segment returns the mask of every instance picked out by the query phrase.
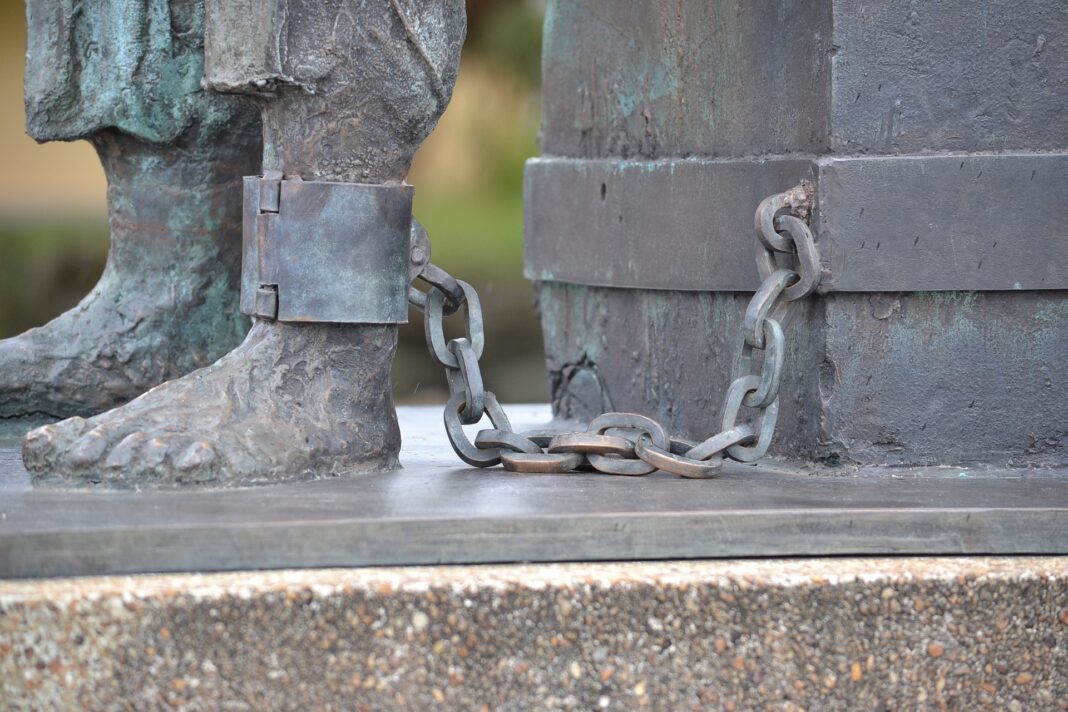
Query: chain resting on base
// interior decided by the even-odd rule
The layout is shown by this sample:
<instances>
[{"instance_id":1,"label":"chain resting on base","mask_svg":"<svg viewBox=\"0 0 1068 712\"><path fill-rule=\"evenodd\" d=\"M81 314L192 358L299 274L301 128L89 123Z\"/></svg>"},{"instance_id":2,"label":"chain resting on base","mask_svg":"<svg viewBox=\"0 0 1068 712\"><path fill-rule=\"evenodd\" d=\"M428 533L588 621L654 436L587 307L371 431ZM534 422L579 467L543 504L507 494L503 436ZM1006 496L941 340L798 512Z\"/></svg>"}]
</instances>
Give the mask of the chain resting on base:
<instances>
[{"instance_id":1,"label":"chain resting on base","mask_svg":"<svg viewBox=\"0 0 1068 712\"><path fill-rule=\"evenodd\" d=\"M451 397L444 413L444 423L451 445L462 461L479 468L502 464L507 471L527 473L564 473L586 470L622 476L641 476L659 470L685 478L705 479L715 477L726 459L749 463L764 457L773 438L778 415L780 389L785 361L784 329L794 302L814 293L822 278L819 253L806 218L811 206L811 190L804 184L767 198L758 205L754 221L758 237L756 263L763 281L752 297L744 317L739 351L724 401L720 432L699 443L670 438L662 425L648 417L632 413L606 413L595 418L584 432L559 433L551 436L515 433L494 394L484 389L478 362L485 344L481 307L475 290L429 262L429 243L425 236L413 245L412 263L423 266L413 276L429 286L429 291L409 290L409 304L423 310L426 337L431 356L445 368ZM444 330L444 317L463 311L465 336L448 340ZM478 423L486 414L494 427L480 431L472 443L461 426ZM751 412L747 422L739 422L743 408ZM757 351L763 352L759 365L753 362Z\"/></svg>"}]
</instances>

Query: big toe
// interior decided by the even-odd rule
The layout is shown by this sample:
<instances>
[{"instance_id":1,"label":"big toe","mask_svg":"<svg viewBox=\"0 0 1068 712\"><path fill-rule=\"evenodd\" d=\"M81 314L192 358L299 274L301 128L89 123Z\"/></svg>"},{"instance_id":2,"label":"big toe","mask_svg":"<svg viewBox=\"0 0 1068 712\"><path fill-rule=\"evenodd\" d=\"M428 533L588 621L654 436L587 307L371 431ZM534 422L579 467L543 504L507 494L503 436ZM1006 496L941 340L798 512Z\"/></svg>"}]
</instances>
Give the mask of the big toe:
<instances>
[{"instance_id":1,"label":"big toe","mask_svg":"<svg viewBox=\"0 0 1068 712\"><path fill-rule=\"evenodd\" d=\"M0 341L0 403L4 403L6 396L26 390L32 383L32 367L34 363L34 351L26 334L6 339Z\"/></svg>"},{"instance_id":2,"label":"big toe","mask_svg":"<svg viewBox=\"0 0 1068 712\"><path fill-rule=\"evenodd\" d=\"M23 439L23 460L28 470L34 471L51 465L53 460L59 456L81 437L89 427L88 421L82 417L76 416L57 423L46 425L32 430Z\"/></svg>"},{"instance_id":3,"label":"big toe","mask_svg":"<svg viewBox=\"0 0 1068 712\"><path fill-rule=\"evenodd\" d=\"M55 446L58 434L56 426L50 424L30 431L23 439L22 452L24 463L28 469L32 470L43 466L49 455Z\"/></svg>"}]
</instances>

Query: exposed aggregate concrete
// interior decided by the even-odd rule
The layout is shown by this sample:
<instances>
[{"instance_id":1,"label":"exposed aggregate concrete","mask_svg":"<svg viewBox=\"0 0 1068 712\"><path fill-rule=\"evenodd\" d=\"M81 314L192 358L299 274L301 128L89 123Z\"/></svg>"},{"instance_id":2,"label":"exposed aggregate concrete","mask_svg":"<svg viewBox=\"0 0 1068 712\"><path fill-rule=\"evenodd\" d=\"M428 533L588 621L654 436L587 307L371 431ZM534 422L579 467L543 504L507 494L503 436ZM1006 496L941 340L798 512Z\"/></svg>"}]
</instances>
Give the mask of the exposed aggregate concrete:
<instances>
[{"instance_id":1,"label":"exposed aggregate concrete","mask_svg":"<svg viewBox=\"0 0 1068 712\"><path fill-rule=\"evenodd\" d=\"M576 709L871 710L955 709L1068 710L1068 557L833 559L350 569L141 576L0 582L0 684L6 709L353 710L454 708L476 710Z\"/></svg>"}]
</instances>

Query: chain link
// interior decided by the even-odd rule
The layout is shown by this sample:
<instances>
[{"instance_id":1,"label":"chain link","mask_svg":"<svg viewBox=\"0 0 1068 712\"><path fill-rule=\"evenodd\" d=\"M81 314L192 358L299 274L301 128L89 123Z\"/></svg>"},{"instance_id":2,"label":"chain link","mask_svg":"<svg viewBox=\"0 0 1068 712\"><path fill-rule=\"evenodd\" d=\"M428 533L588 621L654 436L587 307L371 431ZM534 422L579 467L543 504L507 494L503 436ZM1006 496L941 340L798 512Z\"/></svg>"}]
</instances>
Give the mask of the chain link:
<instances>
[{"instance_id":1,"label":"chain link","mask_svg":"<svg viewBox=\"0 0 1068 712\"><path fill-rule=\"evenodd\" d=\"M592 420L585 432L516 434L492 391L485 391L479 365L485 341L480 301L474 289L429 262L429 243L423 230L417 245L413 246L413 264L421 267L416 276L430 287L427 292L409 289L409 302L424 312L425 335L432 358L445 367L451 396L444 413L445 429L453 449L464 462L477 467L490 467L500 464L508 471L530 473L565 473L589 469L610 475L641 476L659 470L687 478L705 479L717 476L725 458L751 463L766 455L775 431L785 359L785 327L794 302L814 293L822 277L819 253L806 219L812 202L812 187L806 183L767 198L758 205L754 222L758 238L755 261L763 281L749 303L742 324L741 343L723 405L720 432L699 443L670 438L663 426L651 418L633 413L605 413ZM444 330L444 318L463 310L465 336L448 340ZM487 415L494 428L480 430L472 443L462 426L476 424ZM750 410L746 422L739 422L744 408Z\"/></svg>"}]
</instances>

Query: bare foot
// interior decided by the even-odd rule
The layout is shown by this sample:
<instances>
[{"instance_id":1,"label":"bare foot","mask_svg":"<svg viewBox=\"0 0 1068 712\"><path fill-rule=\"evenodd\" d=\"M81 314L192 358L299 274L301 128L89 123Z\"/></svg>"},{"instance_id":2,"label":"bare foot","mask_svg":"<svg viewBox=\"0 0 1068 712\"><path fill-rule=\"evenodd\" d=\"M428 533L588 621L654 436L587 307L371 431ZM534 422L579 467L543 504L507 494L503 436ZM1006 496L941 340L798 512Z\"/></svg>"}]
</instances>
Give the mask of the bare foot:
<instances>
[{"instance_id":1,"label":"bare foot","mask_svg":"<svg viewBox=\"0 0 1068 712\"><path fill-rule=\"evenodd\" d=\"M32 431L24 441L23 458L37 483L104 484L111 486L243 485L397 468L400 436L393 404L390 372L397 339L396 324L256 322L245 342L214 365L154 389L127 405L89 420L75 419ZM252 94L261 105L264 129L264 169L310 180L397 184L403 181L414 153L447 105L455 80L466 24L462 0L437 0L404 4L393 0L291 1L285 15L275 15L275 4L247 4L215 0L207 4L205 85ZM282 23L287 29L266 37L259 30ZM324 272L324 281L338 277Z\"/></svg>"},{"instance_id":2,"label":"bare foot","mask_svg":"<svg viewBox=\"0 0 1068 712\"><path fill-rule=\"evenodd\" d=\"M240 251L240 181L242 173L255 168L215 150L197 152L187 147L156 147L119 134L103 134L94 139L108 175L111 241L107 267L99 282L80 304L47 324L0 342L0 418L89 416L124 403L154 386L213 362L242 340L249 321L238 312L237 298ZM237 141L255 147L259 137L252 131Z\"/></svg>"},{"instance_id":3,"label":"bare foot","mask_svg":"<svg viewBox=\"0 0 1068 712\"><path fill-rule=\"evenodd\" d=\"M241 341L250 324L237 308L241 244L241 178L258 172L262 135L258 110L247 101L207 92L200 85L203 63L203 3L175 2L162 6L166 23L139 9L118 16L102 7L59 6L49 0L27 0L28 56L25 86L27 132L39 141L87 139L96 147L107 179L111 244L106 269L99 283L78 306L45 325L0 343L0 425L15 431L21 423L95 414L126 402L154 386L212 362Z\"/></svg>"},{"instance_id":4,"label":"bare foot","mask_svg":"<svg viewBox=\"0 0 1068 712\"><path fill-rule=\"evenodd\" d=\"M104 484L111 487L166 487L188 484L240 485L331 476L352 472L396 468L400 436L392 400L389 369L396 345L395 328L361 326L356 339L352 327L332 324L295 325L258 321L243 344L213 365L156 388L120 408L89 419L75 418L33 430L24 441L23 457L37 484Z\"/></svg>"},{"instance_id":5,"label":"bare foot","mask_svg":"<svg viewBox=\"0 0 1068 712\"><path fill-rule=\"evenodd\" d=\"M119 287L129 281L107 274L78 306L45 325L0 342L0 418L10 419L29 416L57 418L98 413L126 402L154 386L212 362L242 337L247 321L236 314L236 294L233 287L210 269L176 284L173 296L159 290L131 292ZM204 293L229 294L230 305L205 300Z\"/></svg>"}]
</instances>

